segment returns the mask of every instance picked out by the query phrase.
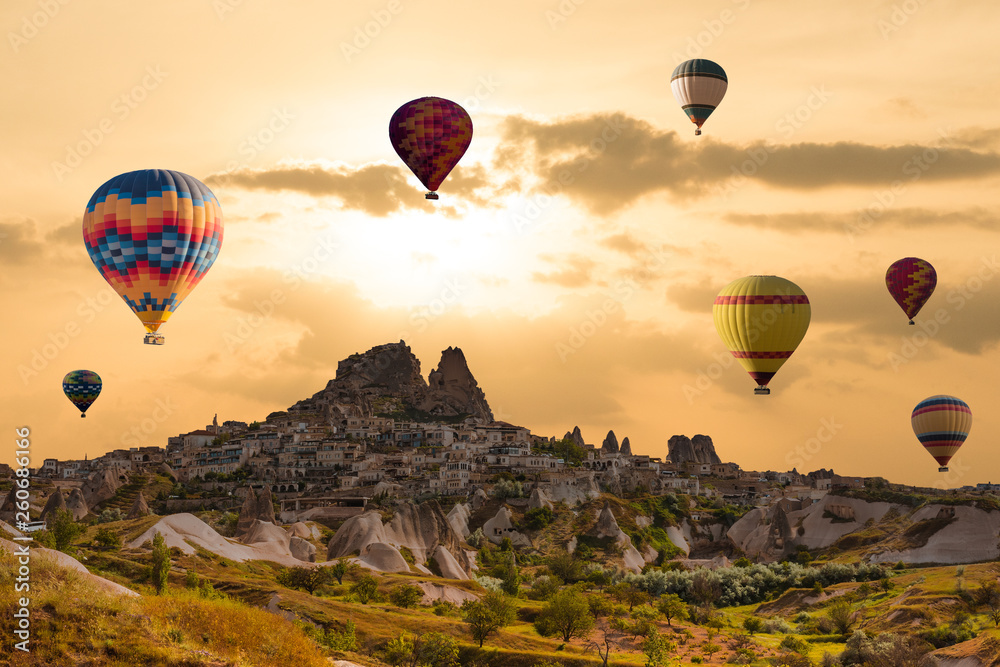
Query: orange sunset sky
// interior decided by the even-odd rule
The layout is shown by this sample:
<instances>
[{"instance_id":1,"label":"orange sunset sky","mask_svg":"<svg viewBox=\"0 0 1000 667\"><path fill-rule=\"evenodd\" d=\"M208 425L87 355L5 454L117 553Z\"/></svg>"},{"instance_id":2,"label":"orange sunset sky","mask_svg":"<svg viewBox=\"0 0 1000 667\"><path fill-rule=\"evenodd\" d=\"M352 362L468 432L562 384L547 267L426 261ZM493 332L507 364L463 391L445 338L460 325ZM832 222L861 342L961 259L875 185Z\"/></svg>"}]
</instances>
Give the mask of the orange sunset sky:
<instances>
[{"instance_id":1,"label":"orange sunset sky","mask_svg":"<svg viewBox=\"0 0 1000 667\"><path fill-rule=\"evenodd\" d=\"M598 445L611 428L637 452L664 457L671 434L711 434L721 457L751 469L819 469L946 487L1000 480L997 368L1000 336L997 187L1000 176L1000 60L996 56L997 2L721 0L693 3L574 1L483 3L384 1L181 0L170 2L15 0L0 8L4 94L0 174L0 305L4 314L1 402L5 427L31 426L33 466L46 457L80 458L136 443L165 446L167 437L225 419L257 420L321 389L347 355L404 338L429 373L446 346L461 346L497 417L556 437L579 424L587 441ZM166 326L164 347L142 345L143 328L91 265L80 234L84 206L95 189L118 173L145 168L177 169L205 181L222 202L226 235L217 263ZM802 345L771 383L771 397L753 396L754 381L729 357L712 324L712 297L735 277L776 273L800 285L812 302L812 323ZM388 143L387 120L402 103L429 94L462 103L476 124L472 146L432 203ZM910 429L910 413L919 400L939 392L963 397L975 414L970 438L943 476ZM700 138L673 98L668 78L679 61L710 57L728 71L729 91ZM938 269L938 289L911 328L884 286L887 265L904 256L923 257ZM71 369L94 369L104 378L104 391L83 421L61 392L61 378Z\"/></svg>"}]
</instances>

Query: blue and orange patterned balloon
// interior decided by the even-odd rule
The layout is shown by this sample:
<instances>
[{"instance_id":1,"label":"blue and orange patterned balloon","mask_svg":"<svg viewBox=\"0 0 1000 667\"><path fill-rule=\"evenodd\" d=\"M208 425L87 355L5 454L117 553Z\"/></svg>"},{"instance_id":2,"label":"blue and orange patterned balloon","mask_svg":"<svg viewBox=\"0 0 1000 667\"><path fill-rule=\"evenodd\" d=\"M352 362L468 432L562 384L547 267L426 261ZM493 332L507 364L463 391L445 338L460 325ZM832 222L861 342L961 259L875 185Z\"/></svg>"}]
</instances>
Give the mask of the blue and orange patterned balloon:
<instances>
[{"instance_id":1,"label":"blue and orange patterned balloon","mask_svg":"<svg viewBox=\"0 0 1000 667\"><path fill-rule=\"evenodd\" d=\"M77 370L67 373L63 380L63 390L68 399L81 411L81 418L85 418L87 410L100 394L102 389L102 381L99 375L95 372L87 370Z\"/></svg>"},{"instance_id":2,"label":"blue and orange patterned balloon","mask_svg":"<svg viewBox=\"0 0 1000 667\"><path fill-rule=\"evenodd\" d=\"M911 257L906 257L891 264L886 274L886 285L891 295L909 319L909 324L914 325L913 319L931 296L935 289L937 282L936 271L930 263L922 259Z\"/></svg>"},{"instance_id":3,"label":"blue and orange patterned balloon","mask_svg":"<svg viewBox=\"0 0 1000 667\"><path fill-rule=\"evenodd\" d=\"M115 177L98 188L87 205L83 220L83 236L90 258L106 280L119 294L149 331L144 342L162 345L162 336L155 334L205 275L216 259L223 239L222 208L212 191L197 179L177 171L151 169L129 172Z\"/></svg>"},{"instance_id":4,"label":"blue and orange patterned balloon","mask_svg":"<svg viewBox=\"0 0 1000 667\"><path fill-rule=\"evenodd\" d=\"M439 199L436 191L465 153L471 143L473 131L472 119L460 105L446 99L435 97L423 97L406 103L396 110L390 119L389 136L395 151L428 190L426 199Z\"/></svg>"},{"instance_id":5,"label":"blue and orange patterned balloon","mask_svg":"<svg viewBox=\"0 0 1000 667\"><path fill-rule=\"evenodd\" d=\"M950 460L966 440L972 424L972 413L967 403L953 396L943 395L935 395L921 401L914 409L911 416L911 424L915 434L925 449L939 464L939 472L948 472L947 466Z\"/></svg>"}]
</instances>

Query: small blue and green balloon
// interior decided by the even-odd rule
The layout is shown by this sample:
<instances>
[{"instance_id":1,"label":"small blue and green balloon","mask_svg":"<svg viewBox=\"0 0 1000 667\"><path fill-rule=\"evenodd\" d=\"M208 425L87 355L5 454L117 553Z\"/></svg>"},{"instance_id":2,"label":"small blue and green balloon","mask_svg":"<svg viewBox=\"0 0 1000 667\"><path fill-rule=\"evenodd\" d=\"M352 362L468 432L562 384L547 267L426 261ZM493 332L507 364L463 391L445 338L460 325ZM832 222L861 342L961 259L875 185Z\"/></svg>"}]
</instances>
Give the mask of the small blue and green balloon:
<instances>
[{"instance_id":1,"label":"small blue and green balloon","mask_svg":"<svg viewBox=\"0 0 1000 667\"><path fill-rule=\"evenodd\" d=\"M76 370L67 373L63 380L63 390L68 399L81 411L81 418L85 418L87 410L100 394L102 387L102 379L96 372L85 370Z\"/></svg>"}]
</instances>

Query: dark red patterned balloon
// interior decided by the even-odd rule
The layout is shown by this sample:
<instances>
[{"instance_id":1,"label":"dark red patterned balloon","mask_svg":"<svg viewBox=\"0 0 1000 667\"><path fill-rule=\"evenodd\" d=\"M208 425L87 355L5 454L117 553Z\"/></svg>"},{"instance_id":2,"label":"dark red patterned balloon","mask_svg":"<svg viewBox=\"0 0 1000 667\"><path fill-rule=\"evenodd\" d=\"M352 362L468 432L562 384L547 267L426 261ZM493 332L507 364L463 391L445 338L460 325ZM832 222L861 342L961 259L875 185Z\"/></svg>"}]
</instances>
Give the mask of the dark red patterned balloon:
<instances>
[{"instance_id":1,"label":"dark red patterned balloon","mask_svg":"<svg viewBox=\"0 0 1000 667\"><path fill-rule=\"evenodd\" d=\"M461 106L446 99L435 97L424 97L406 103L393 113L389 126L389 135L395 151L428 190L426 199L437 199L437 189L463 156L471 142L473 130L471 118Z\"/></svg>"},{"instance_id":2,"label":"dark red patterned balloon","mask_svg":"<svg viewBox=\"0 0 1000 667\"><path fill-rule=\"evenodd\" d=\"M908 257L896 261L888 269L886 275L886 285L891 295L910 320L909 324L914 325L913 319L933 293L937 283L936 272L930 263L922 259L912 257Z\"/></svg>"}]
</instances>

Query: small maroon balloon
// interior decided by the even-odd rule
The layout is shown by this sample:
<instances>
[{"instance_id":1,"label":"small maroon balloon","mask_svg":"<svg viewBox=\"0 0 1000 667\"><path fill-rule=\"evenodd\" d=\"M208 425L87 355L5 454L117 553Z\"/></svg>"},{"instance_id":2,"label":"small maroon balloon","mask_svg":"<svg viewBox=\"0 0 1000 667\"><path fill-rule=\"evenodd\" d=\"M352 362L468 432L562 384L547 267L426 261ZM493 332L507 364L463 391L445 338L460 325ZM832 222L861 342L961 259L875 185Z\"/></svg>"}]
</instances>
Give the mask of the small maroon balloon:
<instances>
[{"instance_id":1,"label":"small maroon balloon","mask_svg":"<svg viewBox=\"0 0 1000 667\"><path fill-rule=\"evenodd\" d=\"M472 120L466 111L459 105L449 100L437 97L423 97L406 103L393 113L389 126L389 136L395 151L428 190L426 199L437 199L437 189L463 156L471 143L473 131Z\"/></svg>"},{"instance_id":2,"label":"small maroon balloon","mask_svg":"<svg viewBox=\"0 0 1000 667\"><path fill-rule=\"evenodd\" d=\"M922 259L912 257L908 257L895 261L888 269L886 275L886 284L891 295L910 320L909 324L914 325L913 319L933 293L937 283L936 271L930 263Z\"/></svg>"}]
</instances>

